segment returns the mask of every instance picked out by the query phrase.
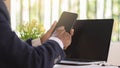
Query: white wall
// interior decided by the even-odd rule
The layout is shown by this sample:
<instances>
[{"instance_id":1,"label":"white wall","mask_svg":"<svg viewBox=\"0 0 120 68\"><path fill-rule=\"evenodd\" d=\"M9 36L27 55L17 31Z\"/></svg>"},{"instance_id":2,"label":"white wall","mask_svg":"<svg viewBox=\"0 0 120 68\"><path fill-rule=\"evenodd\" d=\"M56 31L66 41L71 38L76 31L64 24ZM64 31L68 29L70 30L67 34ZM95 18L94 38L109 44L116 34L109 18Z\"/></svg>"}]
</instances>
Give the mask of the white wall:
<instances>
[{"instance_id":1,"label":"white wall","mask_svg":"<svg viewBox=\"0 0 120 68\"><path fill-rule=\"evenodd\" d=\"M109 51L108 60L107 62L109 63L107 64L118 65L120 66L120 42L115 42L117 43L111 43Z\"/></svg>"}]
</instances>

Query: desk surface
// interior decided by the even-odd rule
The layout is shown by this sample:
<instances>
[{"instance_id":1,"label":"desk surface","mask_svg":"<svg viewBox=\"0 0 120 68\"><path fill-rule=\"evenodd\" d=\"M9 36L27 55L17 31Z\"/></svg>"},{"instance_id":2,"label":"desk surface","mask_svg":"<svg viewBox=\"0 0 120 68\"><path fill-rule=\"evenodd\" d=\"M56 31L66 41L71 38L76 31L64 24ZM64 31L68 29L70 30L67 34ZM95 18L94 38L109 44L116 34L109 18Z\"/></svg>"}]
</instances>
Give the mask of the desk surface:
<instances>
[{"instance_id":1,"label":"desk surface","mask_svg":"<svg viewBox=\"0 0 120 68\"><path fill-rule=\"evenodd\" d=\"M106 66L94 65L90 65L82 66L78 66L66 65L57 65L59 64L56 65L52 68L119 68L116 66Z\"/></svg>"}]
</instances>

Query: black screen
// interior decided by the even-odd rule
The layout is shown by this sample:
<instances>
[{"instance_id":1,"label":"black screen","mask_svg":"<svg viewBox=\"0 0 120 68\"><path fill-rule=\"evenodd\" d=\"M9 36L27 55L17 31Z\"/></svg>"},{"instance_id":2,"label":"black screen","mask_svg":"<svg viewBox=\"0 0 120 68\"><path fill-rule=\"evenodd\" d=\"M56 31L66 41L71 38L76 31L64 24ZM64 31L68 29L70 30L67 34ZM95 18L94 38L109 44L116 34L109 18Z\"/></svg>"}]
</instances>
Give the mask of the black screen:
<instances>
[{"instance_id":1,"label":"black screen","mask_svg":"<svg viewBox=\"0 0 120 68\"><path fill-rule=\"evenodd\" d=\"M56 28L61 27L59 26L64 26L66 31L69 32L70 32L70 31L72 27L75 22L78 15L75 13L68 12L64 11L61 16L56 26Z\"/></svg>"},{"instance_id":2,"label":"black screen","mask_svg":"<svg viewBox=\"0 0 120 68\"><path fill-rule=\"evenodd\" d=\"M78 60L82 61L80 60L87 61L107 61L108 54L109 48L111 37L112 30L113 24L113 19L98 19L96 20L77 20L73 27L75 31L74 34L74 36L73 36L71 45L66 49L68 50L65 50L66 56L67 54L66 58L68 59L80 61Z\"/></svg>"}]
</instances>

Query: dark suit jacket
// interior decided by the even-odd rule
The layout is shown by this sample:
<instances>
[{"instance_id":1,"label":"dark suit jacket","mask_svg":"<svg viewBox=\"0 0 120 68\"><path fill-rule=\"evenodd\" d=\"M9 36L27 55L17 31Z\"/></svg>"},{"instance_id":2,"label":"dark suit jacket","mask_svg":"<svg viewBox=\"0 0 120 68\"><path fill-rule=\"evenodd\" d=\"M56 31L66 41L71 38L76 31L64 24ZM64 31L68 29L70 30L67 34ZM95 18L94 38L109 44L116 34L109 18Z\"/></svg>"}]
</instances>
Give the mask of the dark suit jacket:
<instances>
[{"instance_id":1,"label":"dark suit jacket","mask_svg":"<svg viewBox=\"0 0 120 68\"><path fill-rule=\"evenodd\" d=\"M29 44L19 39L17 35L11 30L10 25L10 20L8 12L5 6L5 5L2 0L0 0L0 68L52 68L54 64L64 57L65 55L63 51L60 47L58 43L52 40L49 40L41 46L35 47L30 46Z\"/></svg>"}]
</instances>

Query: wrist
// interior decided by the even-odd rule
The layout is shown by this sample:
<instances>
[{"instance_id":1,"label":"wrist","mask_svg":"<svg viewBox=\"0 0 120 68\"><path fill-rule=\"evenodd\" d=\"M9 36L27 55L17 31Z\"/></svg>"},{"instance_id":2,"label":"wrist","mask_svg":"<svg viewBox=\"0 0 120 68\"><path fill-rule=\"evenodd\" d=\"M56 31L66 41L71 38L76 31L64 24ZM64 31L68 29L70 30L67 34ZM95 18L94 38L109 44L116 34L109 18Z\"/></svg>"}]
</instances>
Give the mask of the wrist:
<instances>
[{"instance_id":1,"label":"wrist","mask_svg":"<svg viewBox=\"0 0 120 68\"><path fill-rule=\"evenodd\" d=\"M32 40L32 46L37 46L41 45L41 39L39 38Z\"/></svg>"}]
</instances>

